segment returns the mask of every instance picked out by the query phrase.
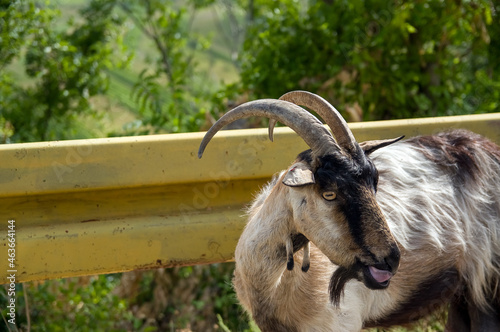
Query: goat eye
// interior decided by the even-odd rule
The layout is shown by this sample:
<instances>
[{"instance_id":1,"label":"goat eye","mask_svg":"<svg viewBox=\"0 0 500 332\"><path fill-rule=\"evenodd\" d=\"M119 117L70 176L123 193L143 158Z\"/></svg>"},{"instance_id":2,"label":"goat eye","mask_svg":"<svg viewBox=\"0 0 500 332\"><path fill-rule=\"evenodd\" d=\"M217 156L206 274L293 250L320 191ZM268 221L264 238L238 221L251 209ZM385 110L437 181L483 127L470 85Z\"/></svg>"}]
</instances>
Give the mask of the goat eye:
<instances>
[{"instance_id":1,"label":"goat eye","mask_svg":"<svg viewBox=\"0 0 500 332\"><path fill-rule=\"evenodd\" d=\"M336 193L331 191L327 191L329 192L324 192L322 195L325 200L331 201L335 199L336 197Z\"/></svg>"}]
</instances>

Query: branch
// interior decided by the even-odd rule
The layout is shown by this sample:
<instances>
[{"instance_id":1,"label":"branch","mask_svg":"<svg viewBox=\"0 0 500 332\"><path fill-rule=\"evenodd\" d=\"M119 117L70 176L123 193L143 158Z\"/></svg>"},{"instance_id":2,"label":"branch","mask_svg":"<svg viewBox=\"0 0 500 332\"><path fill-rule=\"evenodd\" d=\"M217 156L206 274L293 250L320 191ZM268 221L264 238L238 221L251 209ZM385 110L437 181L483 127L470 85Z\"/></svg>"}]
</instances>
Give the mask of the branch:
<instances>
[{"instance_id":1,"label":"branch","mask_svg":"<svg viewBox=\"0 0 500 332\"><path fill-rule=\"evenodd\" d=\"M161 41L160 34L157 29L152 20L152 16L153 11L149 0L144 0L143 2L146 8L147 22L145 23L138 17L134 13L125 3L120 3L120 7L124 10L143 33L154 42L161 55L161 59L167 79L173 93L174 89L172 85L173 81L173 76L169 59L169 53L167 48L163 45Z\"/></svg>"},{"instance_id":2,"label":"branch","mask_svg":"<svg viewBox=\"0 0 500 332\"><path fill-rule=\"evenodd\" d=\"M152 30L152 34L150 36L153 40L157 48L160 52L165 73L169 82L169 86L173 93L175 90L173 83L174 82L173 77L170 61L170 57L168 48L163 44L160 38L161 34L158 30L152 19L153 13L151 6L150 0L144 0L147 7L148 19L149 25Z\"/></svg>"},{"instance_id":3,"label":"branch","mask_svg":"<svg viewBox=\"0 0 500 332\"><path fill-rule=\"evenodd\" d=\"M123 3L119 3L119 5L129 16L133 21L139 28L139 29L149 37L152 38L152 36L148 29L145 26L141 20L133 13L128 6Z\"/></svg>"}]
</instances>

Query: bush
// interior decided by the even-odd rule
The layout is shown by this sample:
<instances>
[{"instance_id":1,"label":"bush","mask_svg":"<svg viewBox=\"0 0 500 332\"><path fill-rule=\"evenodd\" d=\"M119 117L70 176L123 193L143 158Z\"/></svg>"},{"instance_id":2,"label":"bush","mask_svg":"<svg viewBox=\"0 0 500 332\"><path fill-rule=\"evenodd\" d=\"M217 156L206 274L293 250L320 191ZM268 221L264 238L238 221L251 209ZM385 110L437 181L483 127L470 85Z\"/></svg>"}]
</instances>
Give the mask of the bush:
<instances>
[{"instance_id":1,"label":"bush","mask_svg":"<svg viewBox=\"0 0 500 332\"><path fill-rule=\"evenodd\" d=\"M16 285L16 294L17 298L16 305L16 323L19 329L25 331L29 324L31 332L44 331L79 331L84 332L89 331L130 331L134 318L128 309L127 302L113 293L113 289L119 284L120 279L118 275L102 275L90 277L70 278L58 280L51 280L40 282L32 282ZM0 290L0 307L6 308L7 298L4 286ZM2 310L2 314L5 318L6 310Z\"/></svg>"},{"instance_id":2,"label":"bush","mask_svg":"<svg viewBox=\"0 0 500 332\"><path fill-rule=\"evenodd\" d=\"M52 140L71 137L75 129L74 120L76 115L93 110L88 98L106 91L108 87L108 69L127 64L129 59L124 52L121 41L122 30L120 19L112 15L113 6L104 1L94 0L81 10L81 18L78 22L71 20L64 22L66 29L58 30L55 26L60 12L48 3L40 6L35 0L18 0L0 6L0 70L17 61L21 65L30 82L15 80L12 75L6 72L0 72L0 119L6 119L12 129L12 140L18 142Z\"/></svg>"},{"instance_id":3,"label":"bush","mask_svg":"<svg viewBox=\"0 0 500 332\"><path fill-rule=\"evenodd\" d=\"M290 90L303 89L316 92L324 96L343 110L349 110L349 114L353 120L365 120L422 117L498 111L500 107L499 43L498 10L488 1L461 2L432 0L387 2L382 0L362 1L311 1L309 6L294 0L279 2L270 2L255 25L249 29L242 53L242 86L256 97L277 97Z\"/></svg>"}]
</instances>

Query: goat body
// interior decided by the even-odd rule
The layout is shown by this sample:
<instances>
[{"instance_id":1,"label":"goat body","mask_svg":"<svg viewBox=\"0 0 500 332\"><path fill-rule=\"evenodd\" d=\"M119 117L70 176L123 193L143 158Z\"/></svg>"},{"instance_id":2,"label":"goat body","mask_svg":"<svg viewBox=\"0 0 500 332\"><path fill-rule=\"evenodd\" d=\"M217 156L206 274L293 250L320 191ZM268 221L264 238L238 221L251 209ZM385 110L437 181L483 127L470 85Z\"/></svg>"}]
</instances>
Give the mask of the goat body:
<instances>
[{"instance_id":1,"label":"goat body","mask_svg":"<svg viewBox=\"0 0 500 332\"><path fill-rule=\"evenodd\" d=\"M273 180L256 198L249 210L249 221L236 247L234 286L240 301L263 331L358 331L364 327L397 325L412 322L445 305L450 305L447 331L500 331L500 148L481 136L464 130L457 130L432 136L418 137L401 142L397 139L358 143L340 113L322 97L304 91L294 91L281 96L279 100L256 100L239 106L222 116L207 133L201 143L199 153L200 158L210 140L222 127L243 117L262 116L270 118L268 135L271 139L276 120L282 122L298 133L311 149L300 154L293 165ZM331 133L313 116L298 105L309 107L322 117L331 129ZM301 263L302 269L294 268L295 262Z\"/></svg>"},{"instance_id":2,"label":"goat body","mask_svg":"<svg viewBox=\"0 0 500 332\"><path fill-rule=\"evenodd\" d=\"M329 202L315 197L321 183L316 183L309 187L291 187L282 183L288 171L284 171L273 179L258 195L249 209L249 221L238 243L235 254L236 266L233 283L239 300L263 331L358 331L365 327L400 325L410 323L446 305L450 305L447 331L500 331L500 148L483 137L465 130L455 130L437 135L411 138L371 153L371 160L378 171L376 200L398 245L401 255L398 272L392 277L390 286L384 289L370 289L360 282L360 275L352 275L346 283L338 305L332 304L327 291L332 287L330 278L339 269L323 251L318 249L313 239L321 230L306 226L320 219ZM291 240L293 245L294 261L301 264L304 256L301 249L311 240L309 269L306 273L297 268L287 269L287 244ZM332 247L352 234L340 224L332 222L333 231L339 235L331 240ZM310 150L299 155L293 167L310 164L312 159Z\"/></svg>"}]
</instances>

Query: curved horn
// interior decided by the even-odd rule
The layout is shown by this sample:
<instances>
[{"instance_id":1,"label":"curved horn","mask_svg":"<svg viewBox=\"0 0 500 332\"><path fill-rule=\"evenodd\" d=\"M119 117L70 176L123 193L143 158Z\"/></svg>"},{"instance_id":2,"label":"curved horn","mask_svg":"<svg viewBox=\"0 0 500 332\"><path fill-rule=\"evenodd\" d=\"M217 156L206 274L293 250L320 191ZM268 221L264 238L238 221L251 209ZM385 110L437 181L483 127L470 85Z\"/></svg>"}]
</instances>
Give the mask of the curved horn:
<instances>
[{"instance_id":1,"label":"curved horn","mask_svg":"<svg viewBox=\"0 0 500 332\"><path fill-rule=\"evenodd\" d=\"M318 113L324 120L331 129L336 140L339 146L351 153L356 153L359 149L357 143L353 135L346 122L339 112L329 103L321 97L315 94L305 91L293 91L285 94L278 99L285 100L293 103L297 105L305 106ZM270 120L269 125L269 136L272 137L273 128L276 122Z\"/></svg>"},{"instance_id":2,"label":"curved horn","mask_svg":"<svg viewBox=\"0 0 500 332\"><path fill-rule=\"evenodd\" d=\"M266 117L283 123L295 131L315 153L325 153L333 148L338 150L338 148L330 132L324 127L320 121L310 113L302 108L296 105L286 101L269 99L264 99L245 103L233 109L222 116L209 130L205 135L200 145L197 157L201 158L207 145L215 134L226 125L242 118L257 116Z\"/></svg>"}]
</instances>

